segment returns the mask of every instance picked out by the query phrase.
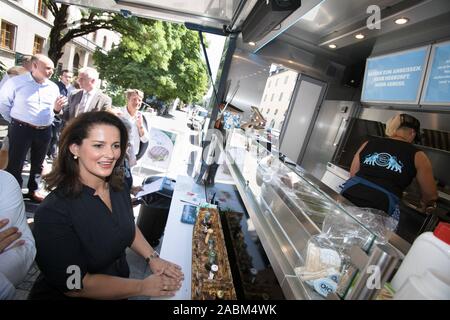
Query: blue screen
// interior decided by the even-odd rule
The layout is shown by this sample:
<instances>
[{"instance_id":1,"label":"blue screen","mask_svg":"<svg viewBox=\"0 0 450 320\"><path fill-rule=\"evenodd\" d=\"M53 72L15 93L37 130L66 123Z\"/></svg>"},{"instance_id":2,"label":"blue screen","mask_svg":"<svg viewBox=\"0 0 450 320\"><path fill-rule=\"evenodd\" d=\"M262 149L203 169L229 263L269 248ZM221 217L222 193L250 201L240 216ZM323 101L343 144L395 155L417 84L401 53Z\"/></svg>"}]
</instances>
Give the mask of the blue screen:
<instances>
[{"instance_id":1,"label":"blue screen","mask_svg":"<svg viewBox=\"0 0 450 320\"><path fill-rule=\"evenodd\" d=\"M450 103L450 43L435 46L434 57L430 64L431 68L425 94L423 98L423 103Z\"/></svg>"},{"instance_id":2,"label":"blue screen","mask_svg":"<svg viewBox=\"0 0 450 320\"><path fill-rule=\"evenodd\" d=\"M380 102L387 101L403 103L416 103L417 98L425 66L425 62L427 57L428 47L424 47L413 50L377 57L367 59L366 70L361 101L378 101Z\"/></svg>"}]
</instances>

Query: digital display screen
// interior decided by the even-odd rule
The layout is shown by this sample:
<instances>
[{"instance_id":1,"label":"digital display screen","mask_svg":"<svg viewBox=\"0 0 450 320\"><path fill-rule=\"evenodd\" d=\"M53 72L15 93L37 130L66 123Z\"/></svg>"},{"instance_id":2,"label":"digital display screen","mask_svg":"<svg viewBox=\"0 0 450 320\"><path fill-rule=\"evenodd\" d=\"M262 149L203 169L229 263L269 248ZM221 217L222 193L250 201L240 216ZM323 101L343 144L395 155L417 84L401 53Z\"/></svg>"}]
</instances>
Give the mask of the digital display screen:
<instances>
[{"instance_id":1,"label":"digital display screen","mask_svg":"<svg viewBox=\"0 0 450 320\"><path fill-rule=\"evenodd\" d=\"M420 91L425 73L426 64L430 46L424 47L371 58L367 58L361 101L366 102L384 103L384 102L404 104L417 104L419 100Z\"/></svg>"}]
</instances>

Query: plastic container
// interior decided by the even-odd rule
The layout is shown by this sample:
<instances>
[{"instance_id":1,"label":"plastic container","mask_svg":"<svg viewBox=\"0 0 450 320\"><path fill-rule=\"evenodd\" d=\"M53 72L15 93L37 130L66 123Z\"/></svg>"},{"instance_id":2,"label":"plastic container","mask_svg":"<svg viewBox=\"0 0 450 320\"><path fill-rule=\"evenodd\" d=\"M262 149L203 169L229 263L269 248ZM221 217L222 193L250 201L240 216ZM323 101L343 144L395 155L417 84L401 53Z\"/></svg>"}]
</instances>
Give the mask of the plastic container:
<instances>
[{"instance_id":1,"label":"plastic container","mask_svg":"<svg viewBox=\"0 0 450 320\"><path fill-rule=\"evenodd\" d=\"M450 279L450 223L439 223L434 232L426 232L420 235L414 242L399 269L391 282L393 288L397 291L402 287L409 278L413 276L422 277L429 270L433 270L433 274L442 279ZM414 278L412 281L412 285L416 284L418 280Z\"/></svg>"},{"instance_id":2,"label":"plastic container","mask_svg":"<svg viewBox=\"0 0 450 320\"><path fill-rule=\"evenodd\" d=\"M398 291L394 294L394 300L450 300L450 279L443 277L434 270L431 269L426 271L423 275L419 276L414 275L409 277Z\"/></svg>"}]
</instances>

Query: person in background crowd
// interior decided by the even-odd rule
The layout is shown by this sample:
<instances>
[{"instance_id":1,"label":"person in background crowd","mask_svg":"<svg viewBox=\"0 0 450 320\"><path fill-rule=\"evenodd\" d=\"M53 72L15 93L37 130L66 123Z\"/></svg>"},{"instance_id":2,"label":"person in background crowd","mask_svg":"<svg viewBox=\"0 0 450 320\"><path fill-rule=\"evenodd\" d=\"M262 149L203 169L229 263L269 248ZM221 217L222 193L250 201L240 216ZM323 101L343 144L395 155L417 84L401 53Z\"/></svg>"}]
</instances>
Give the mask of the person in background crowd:
<instances>
[{"instance_id":1,"label":"person in background crowd","mask_svg":"<svg viewBox=\"0 0 450 320\"><path fill-rule=\"evenodd\" d=\"M72 85L74 88L74 90L81 89L78 79L78 77L73 77L72 84Z\"/></svg>"},{"instance_id":2,"label":"person in background crowd","mask_svg":"<svg viewBox=\"0 0 450 320\"><path fill-rule=\"evenodd\" d=\"M5 299L13 299L15 294L15 286L22 282L34 260L36 253L35 243L30 229L27 223L24 205L20 187L14 177L5 171L0 170L0 300Z\"/></svg>"},{"instance_id":3,"label":"person in background crowd","mask_svg":"<svg viewBox=\"0 0 450 320\"><path fill-rule=\"evenodd\" d=\"M431 162L425 154L412 145L413 141L420 142L420 122L412 116L407 114L398 114L389 120L386 127L386 134L388 138L377 139L364 142L355 155L352 162L350 172L351 177L344 185L342 195L356 205L360 207L368 207L383 210L399 222L400 217L399 202L404 190L405 190L415 177L421 189L423 211L427 207L436 205L437 193L436 184L433 177Z\"/></svg>"},{"instance_id":4,"label":"person in background crowd","mask_svg":"<svg viewBox=\"0 0 450 320\"><path fill-rule=\"evenodd\" d=\"M71 83L73 74L72 74L69 70L65 69L61 71L61 76L60 74L59 81L55 84L57 84L60 91L60 94L65 96L68 97L71 93L75 89Z\"/></svg>"},{"instance_id":5,"label":"person in background crowd","mask_svg":"<svg viewBox=\"0 0 450 320\"><path fill-rule=\"evenodd\" d=\"M99 77L98 72L93 68L87 67L79 70L78 80L81 88L80 90L73 91L69 98L67 106L64 107L63 116L63 120L67 122L82 113L90 111L110 110L112 106L112 99L96 88Z\"/></svg>"},{"instance_id":6,"label":"person in background crowd","mask_svg":"<svg viewBox=\"0 0 450 320\"><path fill-rule=\"evenodd\" d=\"M52 61L44 55L38 54L32 57L32 72L9 79L0 90L0 112L5 120L9 121L9 151L8 164L6 170L12 174L21 186L23 165L29 149L31 166L28 182L28 196L32 201L41 202L44 198L37 191L45 157L51 137L51 126L55 113L59 113L67 100L65 97L59 97L59 90L56 84L49 80L53 72L54 66Z\"/></svg>"},{"instance_id":7,"label":"person in background crowd","mask_svg":"<svg viewBox=\"0 0 450 320\"><path fill-rule=\"evenodd\" d=\"M0 88L2 87L7 80L13 76L22 74L26 72L30 72L32 66L31 61L31 57L33 56L24 56L22 59L22 66L17 66L9 68L5 74L0 82ZM21 69L24 68L25 70Z\"/></svg>"},{"instance_id":8,"label":"person in background crowd","mask_svg":"<svg viewBox=\"0 0 450 320\"><path fill-rule=\"evenodd\" d=\"M129 140L135 156L139 155L142 148L145 148L145 144L148 144L149 138L148 128L148 124L143 114L139 110L141 106L143 97L143 92L137 89L128 89L126 92L127 104L120 116L130 121L132 124Z\"/></svg>"},{"instance_id":9,"label":"person in background crowd","mask_svg":"<svg viewBox=\"0 0 450 320\"><path fill-rule=\"evenodd\" d=\"M52 159L56 159L57 146L59 139L60 132L62 127L62 120L58 114L54 119L52 126L52 135L47 153L47 156ZM70 93L75 89L71 84L72 74L69 70L65 69L61 71L60 80L56 83L62 96L68 97Z\"/></svg>"},{"instance_id":10,"label":"person in background crowd","mask_svg":"<svg viewBox=\"0 0 450 320\"><path fill-rule=\"evenodd\" d=\"M124 299L135 296L171 296L180 288L183 275L179 266L159 258L157 253L144 238L139 228L135 226L129 190L124 182L119 169L122 163L128 143L128 132L121 120L111 112L100 111L83 113L69 123L62 131L59 154L51 173L45 177L48 189L53 190L35 212L34 236L36 241L37 253L36 261L42 273L36 282L30 294L30 299L52 299L75 298L106 299ZM129 269L124 251L128 247L146 259L153 274L143 280L129 279ZM75 274L67 270L75 270Z\"/></svg>"},{"instance_id":11,"label":"person in background crowd","mask_svg":"<svg viewBox=\"0 0 450 320\"><path fill-rule=\"evenodd\" d=\"M8 135L4 137L0 151L0 168L1 170L5 169L8 163L8 159L9 141ZM7 71L8 79L12 78L12 77L26 73L28 71L25 67L19 66L14 66L16 67L9 68Z\"/></svg>"}]
</instances>

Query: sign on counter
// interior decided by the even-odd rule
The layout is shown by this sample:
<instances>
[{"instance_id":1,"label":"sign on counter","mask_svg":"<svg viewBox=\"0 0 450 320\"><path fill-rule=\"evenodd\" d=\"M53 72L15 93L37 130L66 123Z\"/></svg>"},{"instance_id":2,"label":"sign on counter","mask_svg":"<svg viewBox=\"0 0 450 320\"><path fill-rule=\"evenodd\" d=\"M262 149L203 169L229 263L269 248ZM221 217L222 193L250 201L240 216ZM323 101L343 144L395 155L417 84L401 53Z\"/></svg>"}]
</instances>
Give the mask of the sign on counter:
<instances>
[{"instance_id":1,"label":"sign on counter","mask_svg":"<svg viewBox=\"0 0 450 320\"><path fill-rule=\"evenodd\" d=\"M424 90L424 94L422 95L421 104L425 104L450 105L450 42L447 42L434 45L432 49L430 63Z\"/></svg>"},{"instance_id":2,"label":"sign on counter","mask_svg":"<svg viewBox=\"0 0 450 320\"><path fill-rule=\"evenodd\" d=\"M361 101L365 102L384 103L411 104L418 104L423 81L425 73L426 64L431 46L426 46L419 48L371 58L367 58Z\"/></svg>"}]
</instances>

